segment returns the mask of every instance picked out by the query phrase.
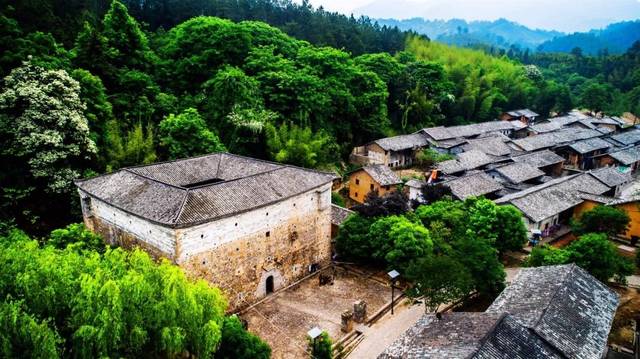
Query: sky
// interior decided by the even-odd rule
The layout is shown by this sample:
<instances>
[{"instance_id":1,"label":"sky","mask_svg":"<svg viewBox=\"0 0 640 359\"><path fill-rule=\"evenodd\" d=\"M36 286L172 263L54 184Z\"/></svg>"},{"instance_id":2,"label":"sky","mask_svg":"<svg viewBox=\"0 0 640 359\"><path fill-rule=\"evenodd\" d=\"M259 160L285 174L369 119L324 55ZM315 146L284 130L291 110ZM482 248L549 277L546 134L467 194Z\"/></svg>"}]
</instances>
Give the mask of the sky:
<instances>
[{"instance_id":1,"label":"sky","mask_svg":"<svg viewBox=\"0 0 640 359\"><path fill-rule=\"evenodd\" d=\"M345 14L366 15L373 18L390 18L403 19L415 17L423 17L427 19L442 19L461 18L467 20L492 20L503 18L518 22L528 27L567 32L585 31L604 27L611 23L627 20L633 20L640 19L640 0L309 0L314 7L322 5L325 9L340 12Z\"/></svg>"}]
</instances>

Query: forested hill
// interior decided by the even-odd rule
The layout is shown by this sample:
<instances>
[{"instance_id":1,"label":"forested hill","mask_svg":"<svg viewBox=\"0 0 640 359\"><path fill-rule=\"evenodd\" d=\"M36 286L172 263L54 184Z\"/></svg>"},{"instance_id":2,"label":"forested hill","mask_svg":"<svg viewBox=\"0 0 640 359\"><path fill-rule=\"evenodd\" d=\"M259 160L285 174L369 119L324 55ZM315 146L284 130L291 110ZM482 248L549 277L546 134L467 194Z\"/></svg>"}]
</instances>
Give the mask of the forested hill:
<instances>
[{"instance_id":1,"label":"forested hill","mask_svg":"<svg viewBox=\"0 0 640 359\"><path fill-rule=\"evenodd\" d=\"M603 29L582 33L576 33L565 36L557 37L540 45L537 50L541 52L563 52L567 53L576 48L580 48L584 54L595 55L599 53L606 52L613 54L620 54L626 52L635 42L640 40L640 20L612 24Z\"/></svg>"},{"instance_id":2,"label":"forested hill","mask_svg":"<svg viewBox=\"0 0 640 359\"><path fill-rule=\"evenodd\" d=\"M289 0L123 0L131 15L149 31L155 31L159 28L169 29L195 16L214 16L235 21L252 20L262 21L278 28L297 39L306 40L316 45L343 48L354 54L373 52L393 52L402 50L407 34L394 27L381 26L366 17L356 18L312 8L307 1L297 4ZM13 8L10 16L18 21L26 32L40 31L53 34L58 41L68 46L73 45L76 35L82 28L84 22L88 21L91 25L96 26L109 8L110 0L46 0L24 1L0 0L0 9L6 12L9 7Z\"/></svg>"},{"instance_id":3,"label":"forested hill","mask_svg":"<svg viewBox=\"0 0 640 359\"><path fill-rule=\"evenodd\" d=\"M215 17L194 17L171 28L145 31L122 2L114 1L101 20L83 25L69 45L59 43L50 33L29 30L34 24L24 25L7 11L0 16L0 72L4 79L0 99L0 137L6 149L0 155L1 217L34 231L54 228L73 219L73 179L138 164L223 150L309 167L334 168L345 159L353 146L396 133L407 133L426 126L445 125L492 120L504 109L532 107L542 114L552 109L567 110L562 86L537 77L518 62L473 51L437 45L419 37L411 37L409 51L369 53L357 56L332 47L319 47L294 38L262 22L250 21L235 22Z\"/></svg>"},{"instance_id":4,"label":"forested hill","mask_svg":"<svg viewBox=\"0 0 640 359\"><path fill-rule=\"evenodd\" d=\"M484 45L507 49L513 45L522 48L529 48L534 49L544 42L564 35L562 32L532 29L517 23L503 19L492 21L466 21L461 19L439 20L429 20L421 18L413 18L404 20L388 19L378 19L377 21L381 24L423 34L439 42L465 47L473 47L479 45Z\"/></svg>"}]
</instances>

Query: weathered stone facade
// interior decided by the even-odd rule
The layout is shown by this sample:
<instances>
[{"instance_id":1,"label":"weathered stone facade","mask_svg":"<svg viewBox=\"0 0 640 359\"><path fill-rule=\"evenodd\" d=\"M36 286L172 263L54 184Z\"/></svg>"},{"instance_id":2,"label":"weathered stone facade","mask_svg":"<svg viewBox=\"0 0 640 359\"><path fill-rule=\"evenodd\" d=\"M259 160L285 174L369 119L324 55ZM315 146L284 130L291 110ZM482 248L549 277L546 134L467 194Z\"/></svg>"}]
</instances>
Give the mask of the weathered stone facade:
<instances>
[{"instance_id":1,"label":"weathered stone facade","mask_svg":"<svg viewBox=\"0 0 640 359\"><path fill-rule=\"evenodd\" d=\"M331 253L330 235L331 231L330 184L303 194L262 208L189 228L177 229L165 227L149 222L111 206L81 191L81 198L92 198L83 200L83 212L86 226L93 231L102 235L109 244L130 248L139 246L155 257L165 257L180 265L191 276L205 279L219 287L225 292L229 301L229 310L236 310L244 307L267 295L267 281L271 275L274 291L282 288L308 274L310 265L325 265L330 261Z\"/></svg>"},{"instance_id":2,"label":"weathered stone facade","mask_svg":"<svg viewBox=\"0 0 640 359\"><path fill-rule=\"evenodd\" d=\"M136 173L155 169L133 168L83 181L77 182L86 226L103 237L107 243L128 248L141 247L155 257L167 258L180 266L192 277L206 279L223 290L227 295L230 311L235 311L254 303L261 298L307 275L312 270L329 263L331 255L331 174L268 163L227 154L209 156L185 161L151 166L171 167L149 176ZM201 164L210 165L213 156L221 157L219 165L212 165L212 172L222 176L221 180L191 188L189 184L176 183L185 177L184 164L188 161L200 161L199 165L193 165L194 171L202 170ZM240 160L253 167L246 169L236 165ZM221 177L204 173L198 177ZM163 177L174 176L166 180L159 180Z\"/></svg>"}]
</instances>

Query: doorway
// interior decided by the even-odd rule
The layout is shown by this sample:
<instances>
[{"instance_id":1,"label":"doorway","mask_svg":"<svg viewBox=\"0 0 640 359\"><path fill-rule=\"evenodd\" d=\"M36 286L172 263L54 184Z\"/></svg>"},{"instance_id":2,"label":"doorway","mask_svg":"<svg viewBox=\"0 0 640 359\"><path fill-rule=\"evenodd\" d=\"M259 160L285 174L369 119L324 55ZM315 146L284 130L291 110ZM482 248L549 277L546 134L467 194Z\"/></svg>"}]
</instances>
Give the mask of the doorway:
<instances>
[{"instance_id":1,"label":"doorway","mask_svg":"<svg viewBox=\"0 0 640 359\"><path fill-rule=\"evenodd\" d=\"M274 292L274 279L272 275L271 275L266 278L265 289L266 287L266 295L268 295Z\"/></svg>"}]
</instances>

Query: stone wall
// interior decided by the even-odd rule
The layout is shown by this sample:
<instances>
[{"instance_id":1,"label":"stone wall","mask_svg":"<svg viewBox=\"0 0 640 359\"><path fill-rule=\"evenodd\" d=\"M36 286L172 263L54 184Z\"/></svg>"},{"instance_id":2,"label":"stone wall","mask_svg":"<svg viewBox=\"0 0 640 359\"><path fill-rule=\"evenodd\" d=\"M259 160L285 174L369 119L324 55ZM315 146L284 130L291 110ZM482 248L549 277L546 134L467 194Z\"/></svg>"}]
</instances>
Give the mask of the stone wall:
<instances>
[{"instance_id":1,"label":"stone wall","mask_svg":"<svg viewBox=\"0 0 640 359\"><path fill-rule=\"evenodd\" d=\"M155 257L162 256L173 260L175 254L176 242L175 230L155 224L123 211L95 198L89 197L81 191L80 192L84 222L88 229L102 236L108 244L121 246L128 249L138 246L142 247Z\"/></svg>"},{"instance_id":2,"label":"stone wall","mask_svg":"<svg viewBox=\"0 0 640 359\"><path fill-rule=\"evenodd\" d=\"M330 219L330 184L325 187L303 194L278 203L235 216L187 229L179 230L178 263L192 276L206 279L223 289L227 295L231 311L243 308L265 296L267 278L272 277L274 290L284 287L309 273L309 266L313 264L325 264L329 262L331 254L330 247L331 224Z\"/></svg>"},{"instance_id":3,"label":"stone wall","mask_svg":"<svg viewBox=\"0 0 640 359\"><path fill-rule=\"evenodd\" d=\"M309 266L315 264L323 265L329 263L331 256L331 183L322 187L271 205L197 226L180 229L176 229L160 226L129 214L81 192L81 198L85 223L89 229L103 236L108 243L128 248L140 246L155 257L166 257L177 263L192 277L206 279L223 290L226 294L230 305L229 310L236 310L253 303L267 294L266 281L271 276L274 290L284 287L309 273Z\"/></svg>"}]
</instances>

